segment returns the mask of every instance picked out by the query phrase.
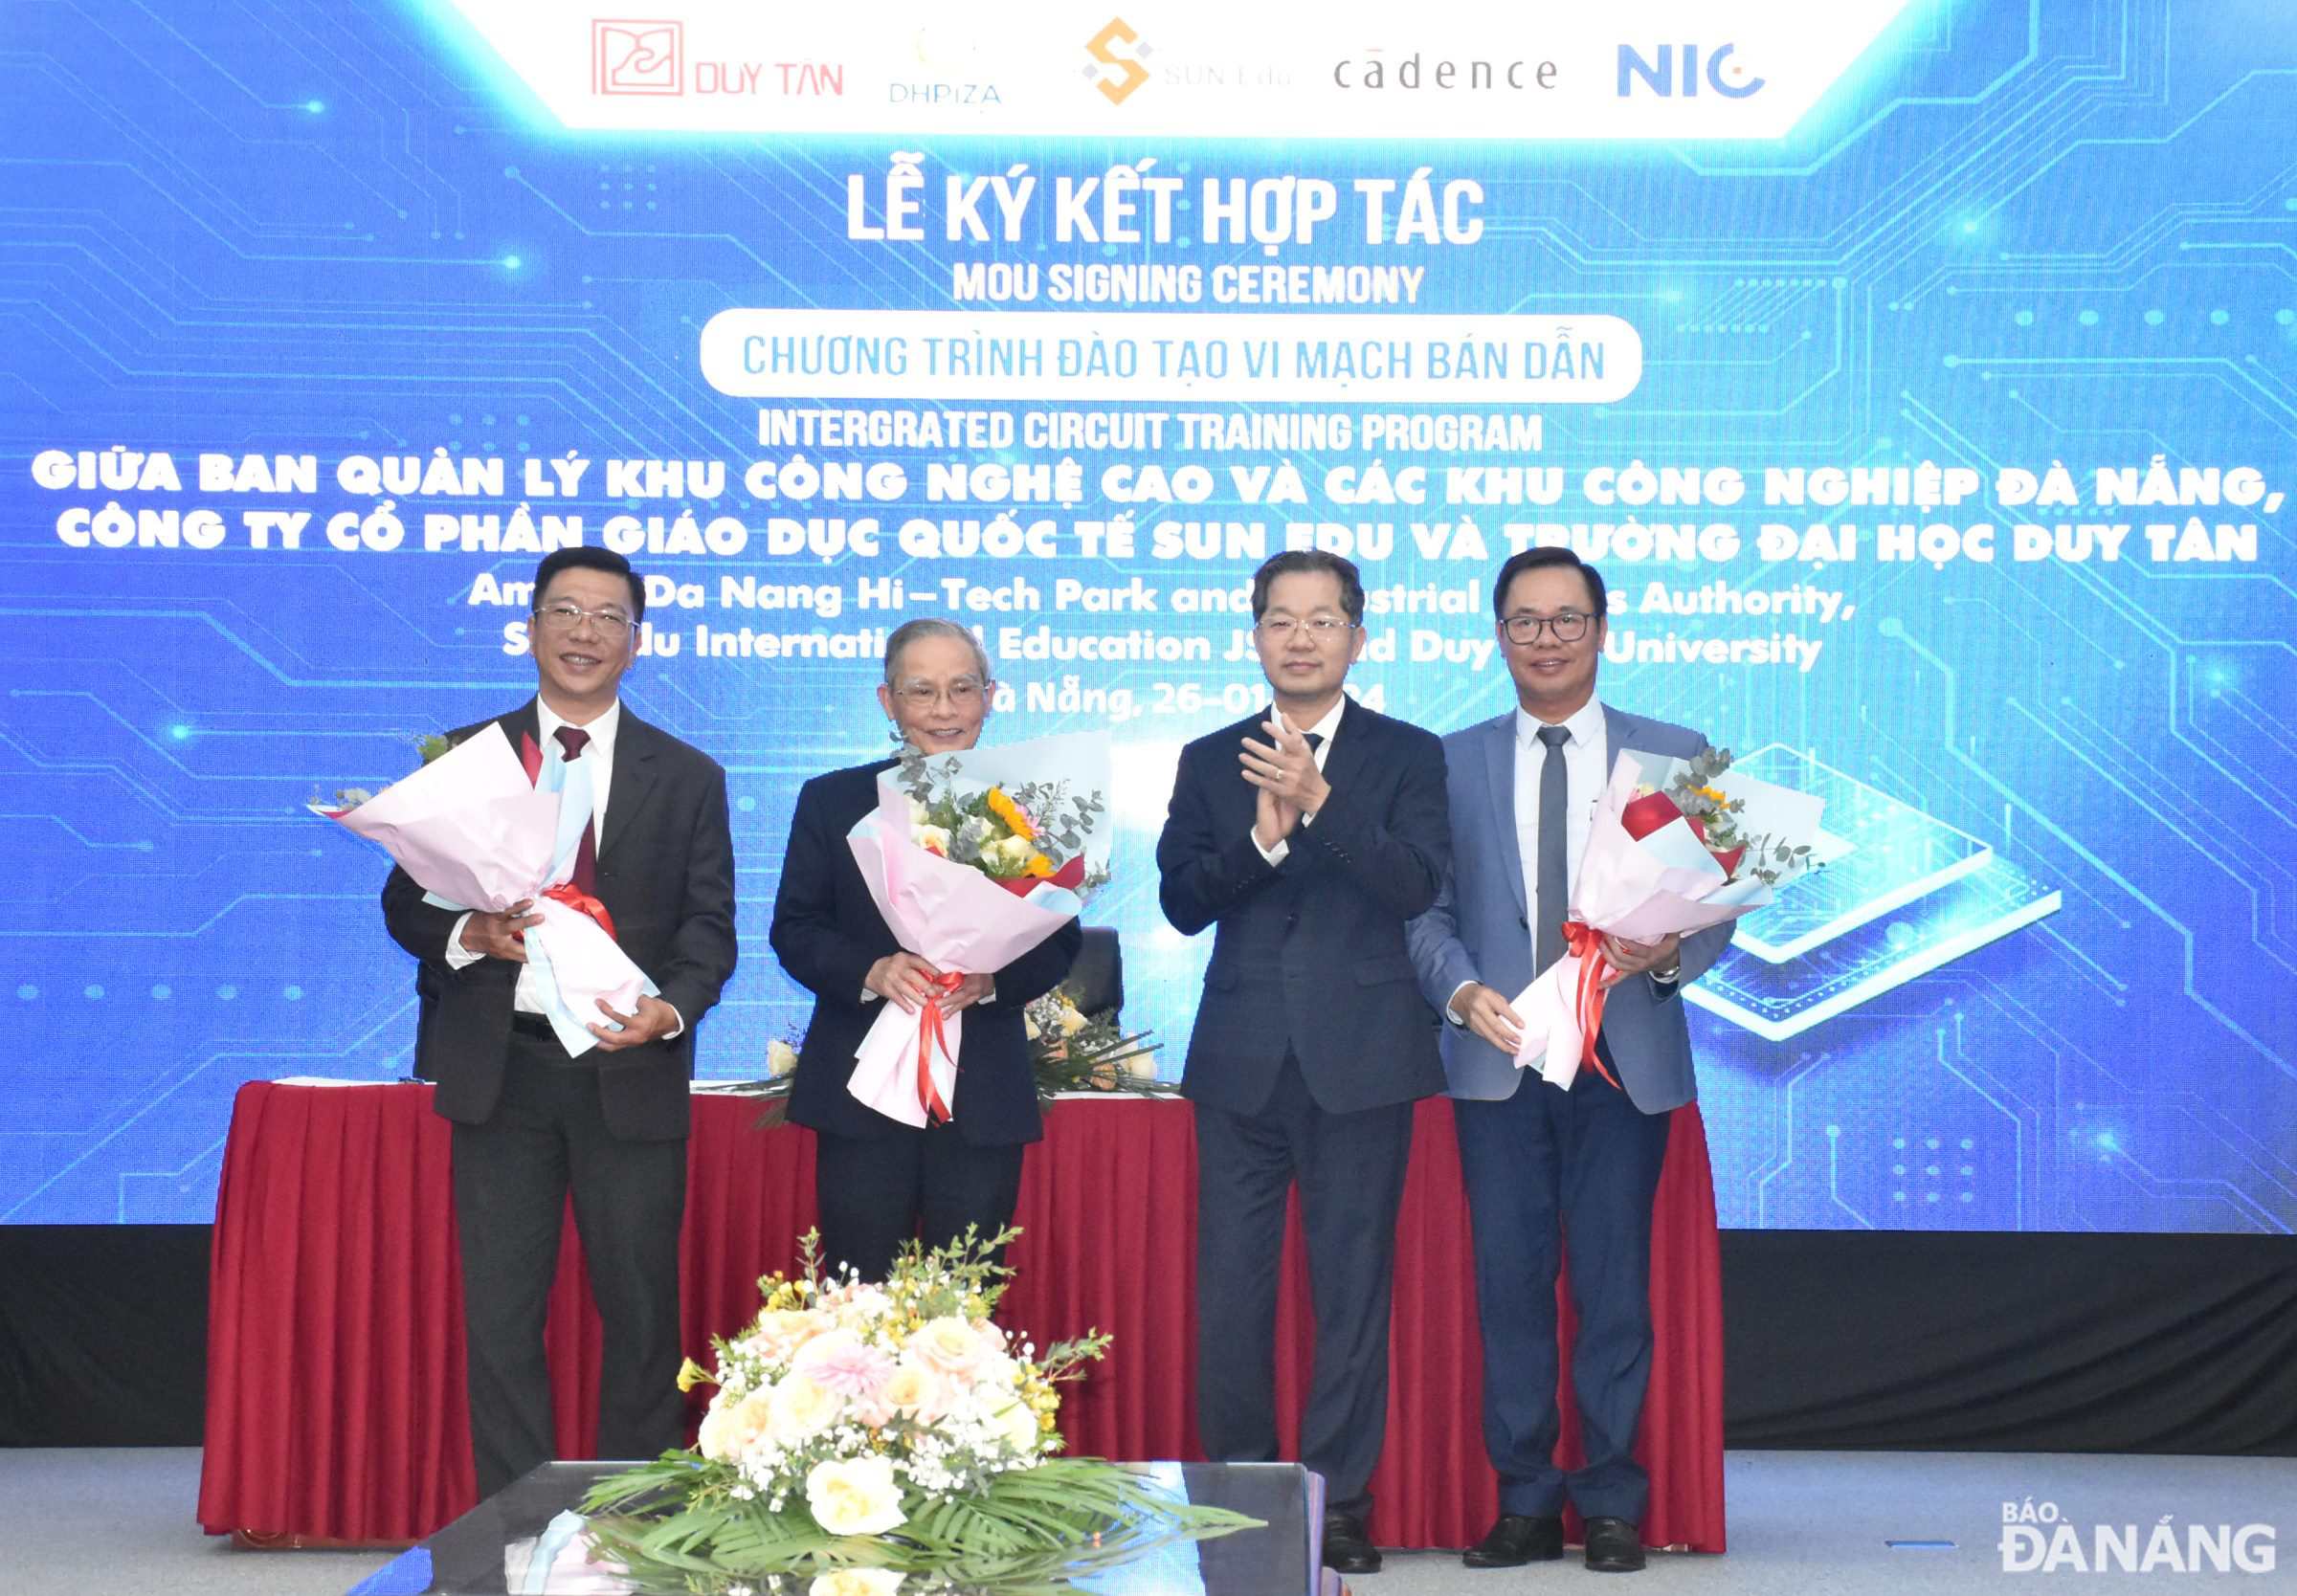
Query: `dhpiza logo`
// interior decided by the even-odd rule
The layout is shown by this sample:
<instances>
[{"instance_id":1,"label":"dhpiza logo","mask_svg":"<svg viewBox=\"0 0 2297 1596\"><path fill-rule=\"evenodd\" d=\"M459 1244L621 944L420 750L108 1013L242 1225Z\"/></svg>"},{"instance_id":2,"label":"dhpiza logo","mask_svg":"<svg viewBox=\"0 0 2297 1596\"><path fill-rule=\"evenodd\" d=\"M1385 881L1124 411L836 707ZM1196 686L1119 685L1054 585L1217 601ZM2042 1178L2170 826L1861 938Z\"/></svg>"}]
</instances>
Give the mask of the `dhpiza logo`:
<instances>
[{"instance_id":1,"label":"dhpiza logo","mask_svg":"<svg viewBox=\"0 0 2297 1596\"><path fill-rule=\"evenodd\" d=\"M2164 1515L2149 1526L2131 1523L2079 1526L2066 1520L2055 1502L2004 1501L1998 1546L2005 1573L2203 1572L2270 1573L2276 1566L2275 1527L2262 1522L2239 1525L2188 1522L2180 1528L2174 1515Z\"/></svg>"}]
</instances>

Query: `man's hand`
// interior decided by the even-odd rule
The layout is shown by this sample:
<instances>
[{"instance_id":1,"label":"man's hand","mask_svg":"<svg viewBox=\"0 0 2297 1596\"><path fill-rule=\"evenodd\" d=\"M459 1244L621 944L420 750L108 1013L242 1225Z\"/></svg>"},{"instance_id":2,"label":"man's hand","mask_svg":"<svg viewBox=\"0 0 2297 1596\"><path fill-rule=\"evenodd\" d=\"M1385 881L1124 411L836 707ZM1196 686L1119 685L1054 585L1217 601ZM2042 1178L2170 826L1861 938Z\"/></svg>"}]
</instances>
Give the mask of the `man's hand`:
<instances>
[{"instance_id":1,"label":"man's hand","mask_svg":"<svg viewBox=\"0 0 2297 1596\"><path fill-rule=\"evenodd\" d=\"M463 924L460 939L462 946L471 953L524 964L527 958L523 942L523 934L529 928L542 923L543 916L531 912L533 900L529 898L513 905L510 909L500 913L472 911Z\"/></svg>"},{"instance_id":2,"label":"man's hand","mask_svg":"<svg viewBox=\"0 0 2297 1596\"><path fill-rule=\"evenodd\" d=\"M915 954L903 950L884 957L873 964L865 978L864 986L908 1013L915 1013L920 1006L936 994L935 983L942 973L932 963Z\"/></svg>"},{"instance_id":3,"label":"man's hand","mask_svg":"<svg viewBox=\"0 0 2297 1596\"><path fill-rule=\"evenodd\" d=\"M1304 737L1286 724L1281 714L1274 714L1261 724L1272 740L1266 744L1249 738L1242 740L1240 759L1246 780L1303 815L1318 812L1327 801L1331 790Z\"/></svg>"},{"instance_id":4,"label":"man's hand","mask_svg":"<svg viewBox=\"0 0 2297 1596\"><path fill-rule=\"evenodd\" d=\"M1627 977L1644 973L1655 968L1663 969L1680 967L1680 935L1670 933L1653 943L1641 943L1606 934L1601 942L1604 957L1614 968L1601 985L1607 989Z\"/></svg>"},{"instance_id":5,"label":"man's hand","mask_svg":"<svg viewBox=\"0 0 2297 1596\"><path fill-rule=\"evenodd\" d=\"M678 1030L681 1023L675 1008L657 997L641 995L635 1006L635 1013L624 1014L614 1009L603 999L596 1000L596 1007L621 1030L592 1022L587 1028L598 1037L601 1050L617 1051L645 1044Z\"/></svg>"},{"instance_id":6,"label":"man's hand","mask_svg":"<svg viewBox=\"0 0 2297 1596\"><path fill-rule=\"evenodd\" d=\"M954 989L938 997L939 1006L945 1013L952 1013L994 996L994 981L992 976L976 973L966 973Z\"/></svg>"},{"instance_id":7,"label":"man's hand","mask_svg":"<svg viewBox=\"0 0 2297 1596\"><path fill-rule=\"evenodd\" d=\"M1510 1056L1514 1055L1521 1043L1522 1020L1498 991L1480 983L1470 983L1457 995L1451 1006L1471 1031Z\"/></svg>"},{"instance_id":8,"label":"man's hand","mask_svg":"<svg viewBox=\"0 0 2297 1596\"><path fill-rule=\"evenodd\" d=\"M1258 789L1254 831L1255 839L1263 852L1269 852L1287 837L1299 823L1301 810L1280 799L1266 787Z\"/></svg>"}]
</instances>

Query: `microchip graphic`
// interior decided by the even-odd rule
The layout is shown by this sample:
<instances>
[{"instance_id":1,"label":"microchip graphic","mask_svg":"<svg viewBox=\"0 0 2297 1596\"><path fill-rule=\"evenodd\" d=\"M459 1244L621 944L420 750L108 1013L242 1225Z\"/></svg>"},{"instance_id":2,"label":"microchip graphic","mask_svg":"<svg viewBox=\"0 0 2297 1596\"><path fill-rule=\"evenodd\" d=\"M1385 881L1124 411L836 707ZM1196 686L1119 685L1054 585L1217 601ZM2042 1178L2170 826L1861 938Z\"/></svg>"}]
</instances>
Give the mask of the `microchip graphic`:
<instances>
[{"instance_id":1,"label":"microchip graphic","mask_svg":"<svg viewBox=\"0 0 2297 1596\"><path fill-rule=\"evenodd\" d=\"M1997 855L1990 846L1802 753L1773 743L1737 760L1733 769L1824 799L1824 827L1815 851L1823 867L1791 883L1772 904L1744 918L1725 957L1684 993L1687 1000L1771 1041L1784 1040L2058 910L2062 898Z\"/></svg>"}]
</instances>

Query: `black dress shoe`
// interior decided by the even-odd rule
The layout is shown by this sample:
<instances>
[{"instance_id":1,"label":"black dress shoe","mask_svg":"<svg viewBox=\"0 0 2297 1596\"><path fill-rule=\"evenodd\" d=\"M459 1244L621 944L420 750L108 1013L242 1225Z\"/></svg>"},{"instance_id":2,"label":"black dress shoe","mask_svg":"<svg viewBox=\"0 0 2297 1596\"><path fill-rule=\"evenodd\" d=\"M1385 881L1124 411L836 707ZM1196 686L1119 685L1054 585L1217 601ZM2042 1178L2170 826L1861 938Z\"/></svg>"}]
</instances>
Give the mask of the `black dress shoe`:
<instances>
[{"instance_id":1,"label":"black dress shoe","mask_svg":"<svg viewBox=\"0 0 2297 1596\"><path fill-rule=\"evenodd\" d=\"M1473 1569L1519 1566L1529 1563L1561 1559L1564 1549L1564 1528L1560 1516L1531 1517L1503 1513L1483 1539L1461 1554L1464 1565Z\"/></svg>"},{"instance_id":2,"label":"black dress shoe","mask_svg":"<svg viewBox=\"0 0 2297 1596\"><path fill-rule=\"evenodd\" d=\"M1381 1565L1381 1555L1371 1540L1363 1518L1358 1515L1342 1510L1330 1510L1326 1514L1322 1541L1322 1560L1325 1567L1342 1574L1368 1574L1377 1572Z\"/></svg>"},{"instance_id":3,"label":"black dress shoe","mask_svg":"<svg viewBox=\"0 0 2297 1596\"><path fill-rule=\"evenodd\" d=\"M1621 1572L1641 1571L1645 1566L1645 1555L1636 1524L1617 1518L1596 1517L1585 1519L1585 1562L1587 1569L1599 1572Z\"/></svg>"}]
</instances>

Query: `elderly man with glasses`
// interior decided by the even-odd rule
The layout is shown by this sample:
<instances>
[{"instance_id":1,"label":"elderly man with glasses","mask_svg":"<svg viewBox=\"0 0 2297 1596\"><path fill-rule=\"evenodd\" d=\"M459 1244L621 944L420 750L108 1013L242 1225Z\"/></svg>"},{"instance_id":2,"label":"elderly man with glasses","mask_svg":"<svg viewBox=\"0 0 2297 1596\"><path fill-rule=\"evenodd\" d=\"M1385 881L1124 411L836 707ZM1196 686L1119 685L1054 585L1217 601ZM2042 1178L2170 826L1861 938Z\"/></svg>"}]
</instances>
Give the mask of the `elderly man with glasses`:
<instances>
[{"instance_id":1,"label":"elderly man with glasses","mask_svg":"<svg viewBox=\"0 0 2297 1596\"><path fill-rule=\"evenodd\" d=\"M1074 920L1043 943L993 973L967 973L953 991L942 992L936 965L901 946L878 909L846 840L853 826L878 805L877 777L896 763L889 758L816 776L801 787L784 854L769 940L786 971L815 997L790 1098L789 1119L814 1131L821 1253L831 1269L849 1264L865 1279L883 1279L901 1245L914 1236L940 1247L976 1227L987 1237L1008 1225L1016 1206L1025 1145L1043 1137L1024 1023L1024 1007L1064 979L1083 939ZM994 687L986 654L972 632L946 619L919 619L901 626L888 637L883 680L875 693L894 743L936 755L973 747L992 706ZM969 1009L950 1119L918 1129L865 1106L847 1090L857 1053L882 1002L910 1010L932 1002L950 1011Z\"/></svg>"}]
</instances>

